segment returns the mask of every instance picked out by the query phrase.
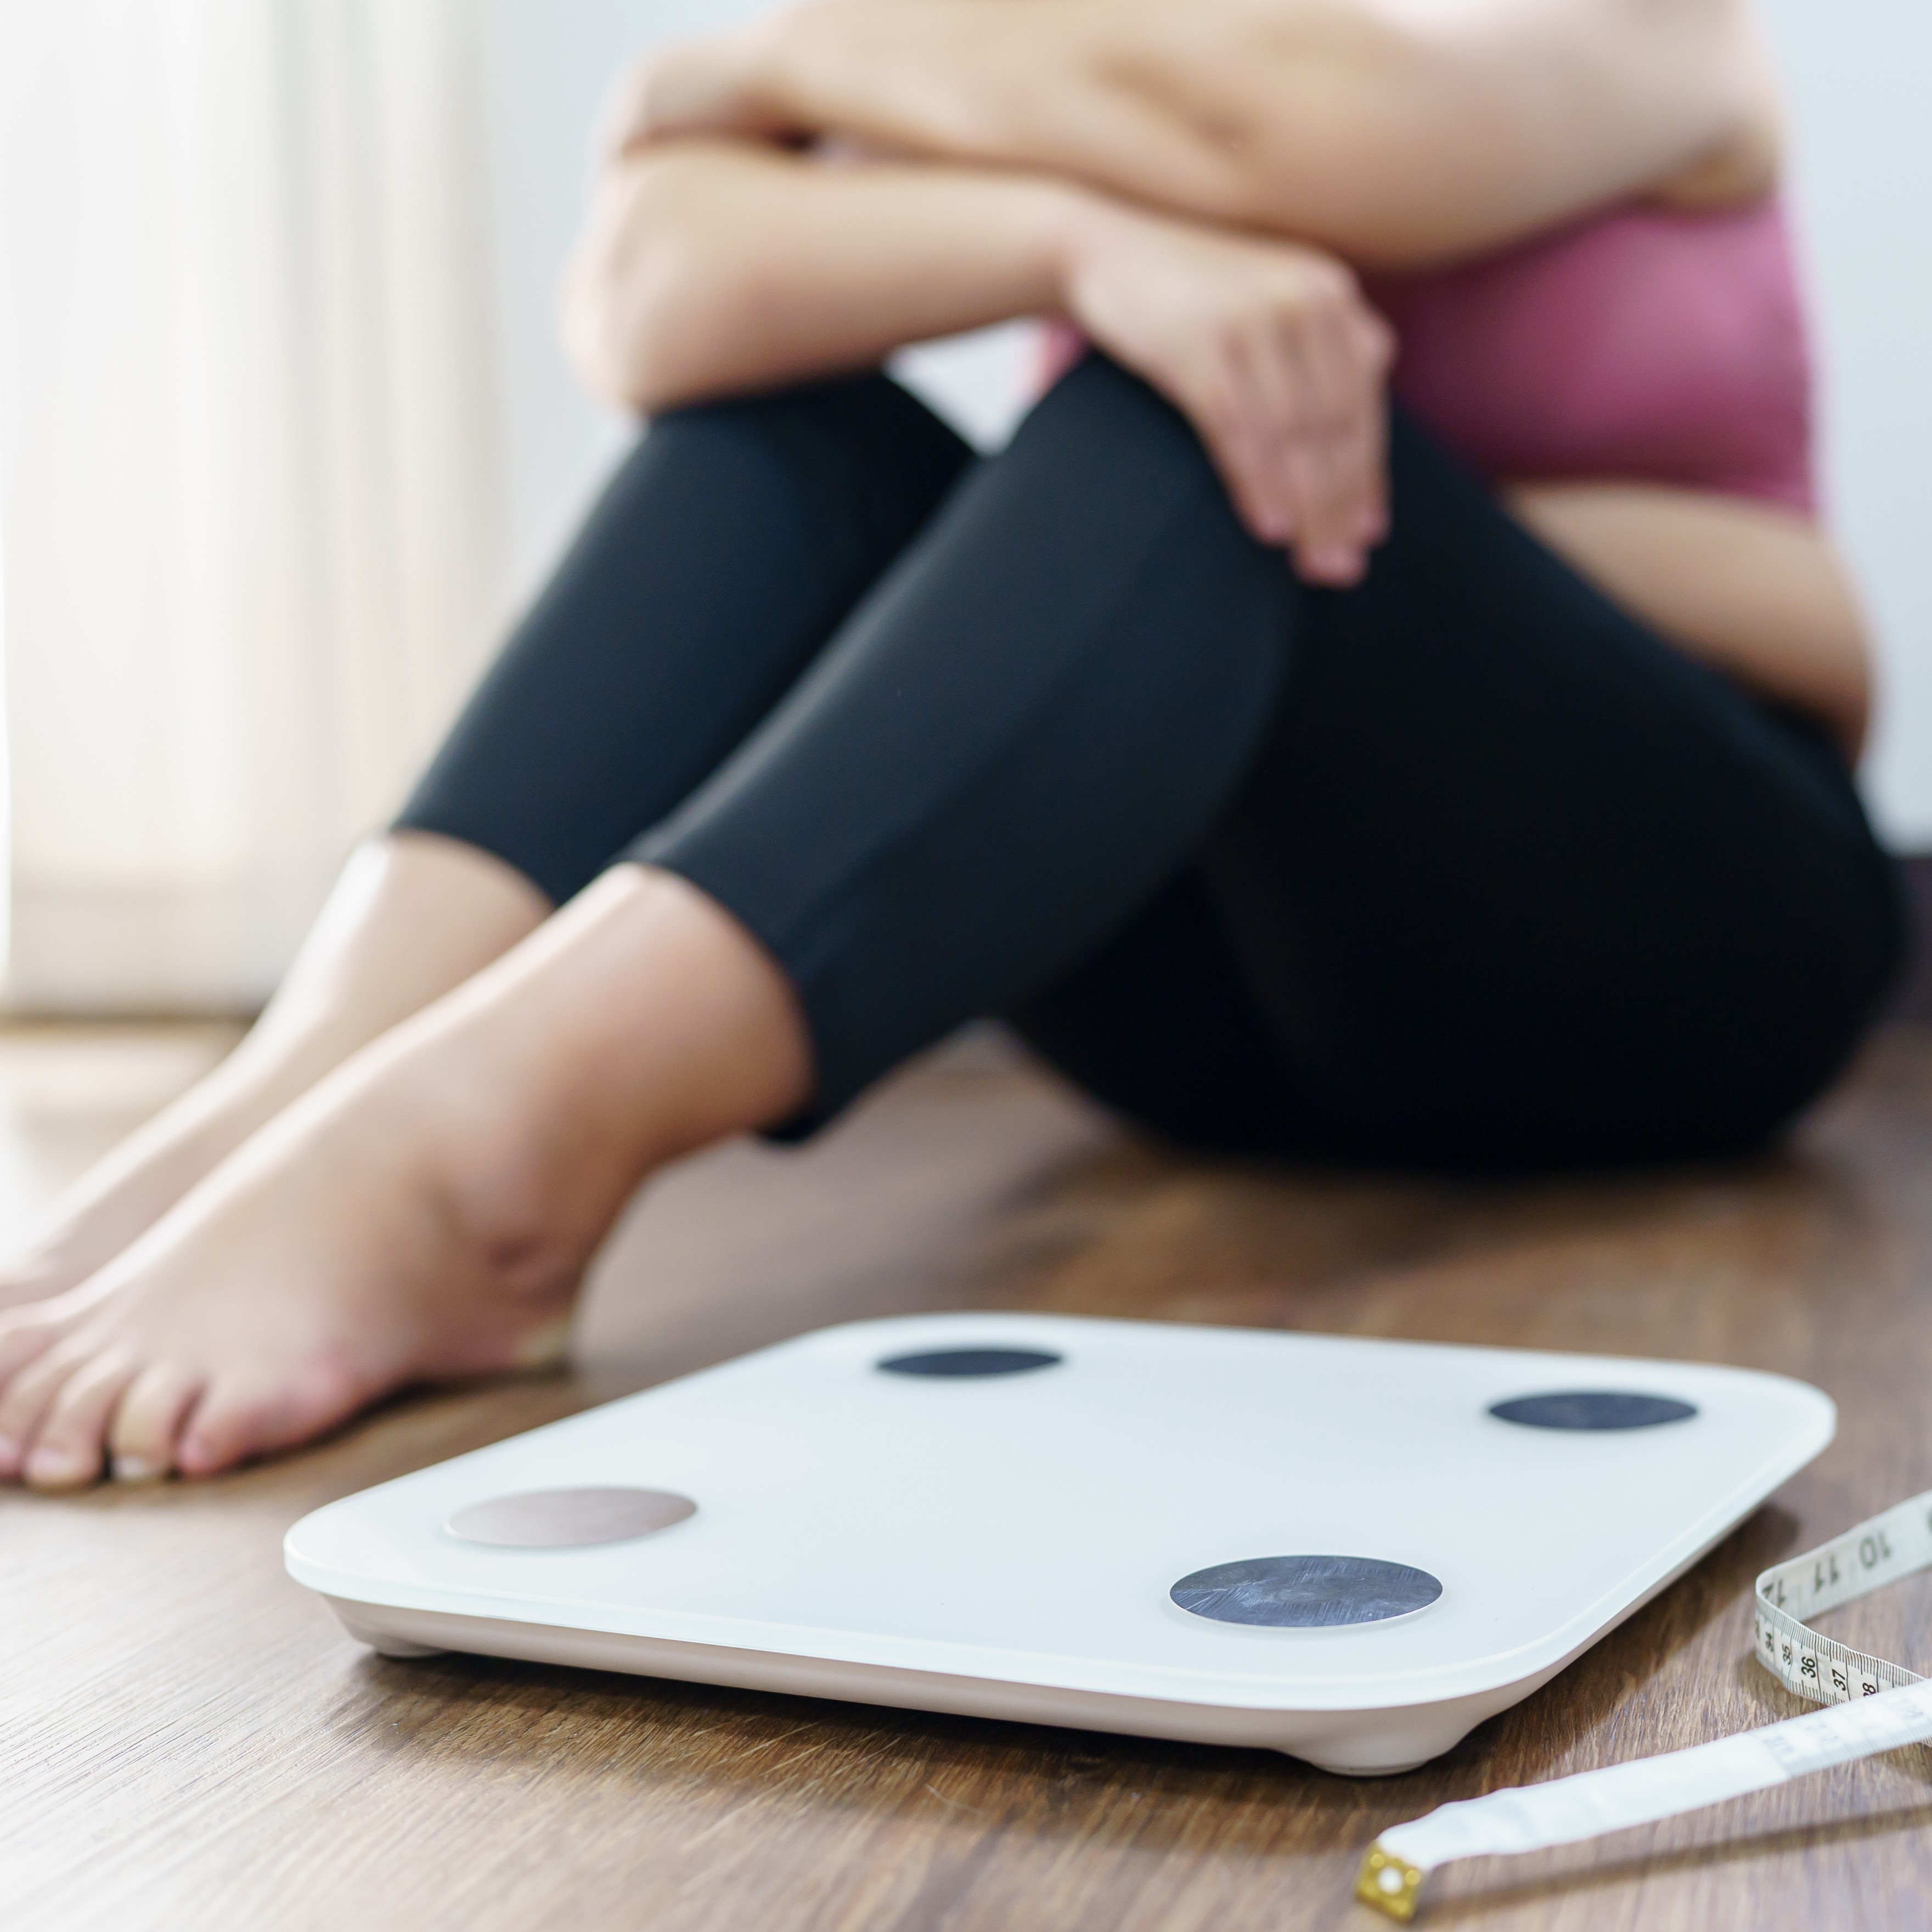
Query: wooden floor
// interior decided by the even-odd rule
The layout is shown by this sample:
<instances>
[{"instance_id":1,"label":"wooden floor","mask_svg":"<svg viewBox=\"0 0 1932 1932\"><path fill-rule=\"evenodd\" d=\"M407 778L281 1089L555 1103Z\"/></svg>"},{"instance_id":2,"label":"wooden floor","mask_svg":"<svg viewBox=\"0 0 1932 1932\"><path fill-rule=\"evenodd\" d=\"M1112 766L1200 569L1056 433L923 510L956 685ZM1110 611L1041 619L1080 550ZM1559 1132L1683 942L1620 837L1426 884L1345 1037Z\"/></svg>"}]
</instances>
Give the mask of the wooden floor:
<instances>
[{"instance_id":1,"label":"wooden floor","mask_svg":"<svg viewBox=\"0 0 1932 1932\"><path fill-rule=\"evenodd\" d=\"M1932 1030L1888 1034L1786 1157L1746 1169L1651 1180L1522 1188L1402 1184L1178 1164L1126 1143L1066 1096L982 1046L913 1073L808 1152L730 1149L664 1179L624 1229L593 1284L579 1374L408 1400L309 1454L218 1482L55 1500L0 1497L0 1924L9 1932L320 1928L410 1932L650 1928L656 1932L1280 1932L1370 1923L1348 1892L1360 1851L1379 1828L1454 1797L1700 1741L1796 1708L1749 1659L1749 1588L1760 1567L1932 1480ZM290 1522L322 1501L602 1398L818 1324L870 1313L967 1306L1019 1307L1727 1360L1810 1378L1842 1405L1838 1443L1694 1571L1536 1696L1420 1773L1354 1783L1275 1756L844 1706L448 1657L406 1664L374 1658L283 1575L278 1542ZM1535 1859L1450 1868L1438 1880L1430 1922L1463 1928L1894 1928L1932 1924L1932 1754L1852 1767L1670 1825ZM207 1030L0 1035L0 1210L15 1214L192 1074L222 1042ZM1932 1590L1911 1584L1840 1613L1832 1628L1886 1654L1932 1669Z\"/></svg>"}]
</instances>

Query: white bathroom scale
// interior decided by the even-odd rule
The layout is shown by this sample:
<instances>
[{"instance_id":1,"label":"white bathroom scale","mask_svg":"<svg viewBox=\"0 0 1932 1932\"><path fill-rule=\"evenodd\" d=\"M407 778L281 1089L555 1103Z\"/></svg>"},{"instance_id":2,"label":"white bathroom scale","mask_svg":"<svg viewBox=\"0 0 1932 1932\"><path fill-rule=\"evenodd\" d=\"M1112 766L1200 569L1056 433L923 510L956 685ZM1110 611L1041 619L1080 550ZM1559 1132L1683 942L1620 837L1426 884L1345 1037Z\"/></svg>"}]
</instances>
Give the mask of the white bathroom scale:
<instances>
[{"instance_id":1,"label":"white bathroom scale","mask_svg":"<svg viewBox=\"0 0 1932 1932\"><path fill-rule=\"evenodd\" d=\"M865 1322L811 1334L355 1494L303 1518L286 1538L290 1573L328 1600L352 1635L393 1656L452 1650L880 1704L1283 1750L1337 1772L1386 1773L1422 1762L1538 1688L1690 1564L1832 1438L1834 1405L1806 1384L1731 1367L1123 1321L968 1312Z\"/></svg>"}]
</instances>

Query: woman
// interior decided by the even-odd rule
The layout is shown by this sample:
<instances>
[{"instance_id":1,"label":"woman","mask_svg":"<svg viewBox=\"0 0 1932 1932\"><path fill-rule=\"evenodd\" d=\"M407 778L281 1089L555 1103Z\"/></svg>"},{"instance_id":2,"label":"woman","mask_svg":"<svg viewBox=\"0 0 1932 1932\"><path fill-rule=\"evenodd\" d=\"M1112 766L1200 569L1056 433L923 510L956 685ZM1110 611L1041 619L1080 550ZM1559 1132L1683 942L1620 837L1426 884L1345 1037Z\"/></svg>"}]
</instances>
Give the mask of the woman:
<instances>
[{"instance_id":1,"label":"woman","mask_svg":"<svg viewBox=\"0 0 1932 1932\"><path fill-rule=\"evenodd\" d=\"M739 1130L808 1131L898 1060L974 1014L1000 1013L1102 1099L1183 1142L1306 1157L1514 1171L1728 1154L1760 1145L1832 1077L1874 1010L1900 950L1898 896L1848 778L1868 705L1860 622L1810 502L1802 347L1776 204L1777 120L1750 23L1731 0L830 0L650 62L620 110L568 297L567 337L592 385L657 417L389 835L358 856L282 992L227 1065L75 1189L8 1277L0 1325L0 1473L45 1486L212 1470L310 1437L398 1384L544 1360L557 1348L585 1262L640 1179L664 1161ZM1092 345L986 462L872 368L894 345L1021 314L1057 316Z\"/></svg>"}]
</instances>

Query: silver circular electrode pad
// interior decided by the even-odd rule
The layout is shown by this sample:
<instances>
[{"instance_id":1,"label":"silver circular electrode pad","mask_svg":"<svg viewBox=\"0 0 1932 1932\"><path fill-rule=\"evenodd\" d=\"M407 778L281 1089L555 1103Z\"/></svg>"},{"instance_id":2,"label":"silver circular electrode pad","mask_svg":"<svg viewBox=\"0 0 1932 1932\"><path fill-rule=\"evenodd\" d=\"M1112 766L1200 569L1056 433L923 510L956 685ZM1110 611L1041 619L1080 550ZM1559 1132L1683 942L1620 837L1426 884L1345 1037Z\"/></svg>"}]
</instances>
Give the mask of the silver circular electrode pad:
<instances>
[{"instance_id":1,"label":"silver circular electrode pad","mask_svg":"<svg viewBox=\"0 0 1932 1932\"><path fill-rule=\"evenodd\" d=\"M587 1487L535 1491L496 1497L466 1506L453 1514L445 1526L450 1534L468 1541L502 1546L551 1548L591 1546L637 1539L662 1530L694 1515L697 1504L676 1492L629 1487Z\"/></svg>"},{"instance_id":2,"label":"silver circular electrode pad","mask_svg":"<svg viewBox=\"0 0 1932 1932\"><path fill-rule=\"evenodd\" d=\"M1648 1428L1691 1419L1699 1412L1694 1405L1679 1400L1630 1391L1586 1390L1538 1394L1497 1402L1487 1411L1492 1417L1517 1426L1564 1431L1601 1432Z\"/></svg>"},{"instance_id":3,"label":"silver circular electrode pad","mask_svg":"<svg viewBox=\"0 0 1932 1932\"><path fill-rule=\"evenodd\" d=\"M966 1378L1004 1376L1029 1372L1059 1364L1064 1359L1057 1352L1031 1348L1004 1347L964 1347L906 1354L883 1359L875 1365L880 1370L898 1375L938 1378Z\"/></svg>"},{"instance_id":4,"label":"silver circular electrode pad","mask_svg":"<svg viewBox=\"0 0 1932 1932\"><path fill-rule=\"evenodd\" d=\"M1384 1621L1425 1608L1441 1597L1443 1586L1434 1576L1416 1568L1382 1560L1348 1555L1273 1556L1226 1563L1191 1573L1172 1586L1169 1596L1179 1607L1198 1616L1226 1623L1288 1628L1332 1628Z\"/></svg>"}]
</instances>

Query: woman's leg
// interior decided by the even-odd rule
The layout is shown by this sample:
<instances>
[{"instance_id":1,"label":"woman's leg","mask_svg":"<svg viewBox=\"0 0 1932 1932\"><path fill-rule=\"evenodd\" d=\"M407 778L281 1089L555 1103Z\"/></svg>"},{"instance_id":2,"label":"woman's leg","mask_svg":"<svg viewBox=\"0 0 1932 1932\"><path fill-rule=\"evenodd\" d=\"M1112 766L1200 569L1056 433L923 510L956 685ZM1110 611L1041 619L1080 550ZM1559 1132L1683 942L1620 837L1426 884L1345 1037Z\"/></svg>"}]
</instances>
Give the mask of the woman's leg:
<instances>
[{"instance_id":1,"label":"woman's leg","mask_svg":"<svg viewBox=\"0 0 1932 1932\"><path fill-rule=\"evenodd\" d=\"M717 1133L824 1112L894 1060L971 1012L1024 1005L1108 948L1195 854L1224 979L1180 976L1183 995L1231 982L1260 1016L1288 1109L1346 1144L1364 1119L1388 1147L1452 1148L1461 1121L1499 1118L1491 1092L1586 1116L1688 942L1720 953L1750 1028L1727 1024L1678 1093L1730 1069L1741 1040L1815 1083L1868 1010L1890 957L1886 874L1841 785L1756 732L1756 710L1624 620L1487 506L1402 548L1404 478L1442 479L1450 509L1483 501L1475 485L1406 436L1398 449L1397 538L1370 577L1378 620L1357 702L1338 708L1325 680L1350 675L1342 603L1296 590L1279 560L1242 537L1191 435L1142 387L1094 361L1058 388L1004 455L966 484L761 728L596 889L502 962L350 1063L67 1310L0 1324L0 1426L91 1472L103 1430L126 1453L198 1470L302 1437L400 1380L514 1358L563 1312L576 1270L641 1173ZM1400 838L1352 835L1407 758L1421 761ZM1395 991L1391 1046L1342 979L1350 969ZM1295 927L1296 880L1322 882L1340 940ZM1322 1016L1297 994L1325 985L1346 1052L1306 1052ZM1774 999L1736 983L1762 943L1792 950L1766 974ZM1576 638L1516 620L1546 595L1582 624ZM1698 998L1683 1011L1724 1022L1708 991L1725 977L1690 958ZM1453 910L1446 942L1402 909ZM1620 1033L1605 1013L1628 991L1639 1010ZM1498 890L1487 836L1513 836ZM1801 1022L1802 1054L1783 1055L1782 1021ZM1720 927L1748 914L1742 953ZM1325 655L1301 649L1332 618Z\"/></svg>"},{"instance_id":2,"label":"woman's leg","mask_svg":"<svg viewBox=\"0 0 1932 1932\"><path fill-rule=\"evenodd\" d=\"M216 1168L134 1245L70 1293L0 1316L0 1471L50 1488L94 1480L105 1453L122 1478L207 1472L316 1436L385 1393L406 1384L542 1364L561 1350L581 1268L638 1179L664 1160L790 1107L806 1088L808 1052L782 977L724 915L674 879L622 868L475 978L348 1059Z\"/></svg>"},{"instance_id":3,"label":"woman's leg","mask_svg":"<svg viewBox=\"0 0 1932 1932\"><path fill-rule=\"evenodd\" d=\"M758 722L958 478L970 452L935 416L884 378L871 375L666 417L619 470L572 550L469 706L390 835L359 850L275 999L241 1047L220 1068L62 1193L0 1275L0 1307L45 1299L76 1286L119 1252L251 1134L352 1053L468 978L525 936L694 785Z\"/></svg>"},{"instance_id":4,"label":"woman's leg","mask_svg":"<svg viewBox=\"0 0 1932 1932\"><path fill-rule=\"evenodd\" d=\"M191 1194L146 1238L73 1294L0 1319L0 1463L46 1484L92 1479L103 1448L146 1469L206 1470L307 1437L401 1382L508 1365L554 1340L584 1262L640 1178L657 1163L730 1132L826 1112L896 1060L970 1013L1006 1004L1081 957L1182 863L1226 803L1270 714L1297 593L1281 560L1244 535L1192 433L1143 386L1096 360L1060 385L1002 455L970 476L758 730L610 874L492 967L340 1067Z\"/></svg>"},{"instance_id":5,"label":"woman's leg","mask_svg":"<svg viewBox=\"0 0 1932 1932\"><path fill-rule=\"evenodd\" d=\"M970 464L971 451L938 416L883 376L869 374L673 412L659 418L608 489L572 553L477 692L399 818L401 826L464 841L508 862L562 905L702 783L770 712Z\"/></svg>"},{"instance_id":6,"label":"woman's leg","mask_svg":"<svg viewBox=\"0 0 1932 1932\"><path fill-rule=\"evenodd\" d=\"M1515 1172L1736 1156L1762 1145L1831 1080L1870 1024L1902 958L1904 929L1895 868L1875 843L1844 764L1815 727L1769 708L1646 631L1528 535L1468 472L1400 418L1390 440L1394 532L1358 590L1306 599L1282 701L1248 780L1187 875L1018 1016L1023 1032L1073 1076L1138 1118L1184 1140L1388 1165Z\"/></svg>"},{"instance_id":7,"label":"woman's leg","mask_svg":"<svg viewBox=\"0 0 1932 1932\"><path fill-rule=\"evenodd\" d=\"M350 1054L468 977L534 929L550 908L522 874L477 849L443 838L406 833L371 842L356 852L272 1002L245 1039L221 1064L61 1192L0 1270L0 1308L47 1299L77 1286L134 1240L246 1138Z\"/></svg>"},{"instance_id":8,"label":"woman's leg","mask_svg":"<svg viewBox=\"0 0 1932 1932\"><path fill-rule=\"evenodd\" d=\"M1347 596L1311 598L1290 686L1250 782L1202 857L1229 942L1328 1149L1358 1161L1514 1172L1736 1156L1762 1148L1834 1077L1871 1023L1903 960L1906 932L1896 868L1875 842L1845 764L1818 728L1772 708L1642 627L1504 515L1491 493L1411 424L1397 422L1390 448L1397 525L1369 581Z\"/></svg>"}]
</instances>

